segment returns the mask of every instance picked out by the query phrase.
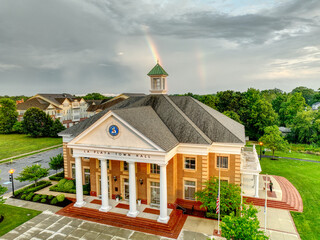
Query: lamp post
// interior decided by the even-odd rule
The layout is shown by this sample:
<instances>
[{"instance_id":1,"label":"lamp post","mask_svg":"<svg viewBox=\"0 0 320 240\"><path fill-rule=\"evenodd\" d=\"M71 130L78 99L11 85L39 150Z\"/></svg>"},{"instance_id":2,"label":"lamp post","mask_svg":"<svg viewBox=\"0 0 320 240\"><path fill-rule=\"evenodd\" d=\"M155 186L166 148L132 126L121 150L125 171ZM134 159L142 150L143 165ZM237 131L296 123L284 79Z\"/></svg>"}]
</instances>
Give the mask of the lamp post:
<instances>
[{"instance_id":1,"label":"lamp post","mask_svg":"<svg viewBox=\"0 0 320 240\"><path fill-rule=\"evenodd\" d=\"M13 174L15 170L14 169L10 169L9 172L10 176L9 174L9 180L10 180L12 184L12 189L13 195L14 197L14 181Z\"/></svg>"},{"instance_id":2,"label":"lamp post","mask_svg":"<svg viewBox=\"0 0 320 240\"><path fill-rule=\"evenodd\" d=\"M260 148L260 160L261 162L262 150L263 142L259 142Z\"/></svg>"}]
</instances>

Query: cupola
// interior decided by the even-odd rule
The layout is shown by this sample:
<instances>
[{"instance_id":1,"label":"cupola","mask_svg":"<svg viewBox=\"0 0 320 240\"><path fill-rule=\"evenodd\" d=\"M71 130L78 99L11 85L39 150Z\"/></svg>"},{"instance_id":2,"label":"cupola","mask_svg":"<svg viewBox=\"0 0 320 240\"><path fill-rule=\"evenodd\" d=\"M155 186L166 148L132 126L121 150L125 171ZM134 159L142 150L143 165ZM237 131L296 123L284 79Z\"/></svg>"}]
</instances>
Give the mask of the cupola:
<instances>
[{"instance_id":1,"label":"cupola","mask_svg":"<svg viewBox=\"0 0 320 240\"><path fill-rule=\"evenodd\" d=\"M168 75L167 73L158 62L157 63L147 75L150 77L151 82L151 86L150 93L153 94L166 94L167 92L167 87L166 78Z\"/></svg>"}]
</instances>

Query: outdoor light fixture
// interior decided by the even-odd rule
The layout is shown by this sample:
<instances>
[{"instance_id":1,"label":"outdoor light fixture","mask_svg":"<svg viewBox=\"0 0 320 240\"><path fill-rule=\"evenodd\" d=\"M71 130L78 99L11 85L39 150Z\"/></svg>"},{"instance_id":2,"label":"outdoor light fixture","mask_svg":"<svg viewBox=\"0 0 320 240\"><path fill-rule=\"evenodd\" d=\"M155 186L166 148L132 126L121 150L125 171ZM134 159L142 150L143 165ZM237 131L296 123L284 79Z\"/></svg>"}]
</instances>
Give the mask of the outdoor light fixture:
<instances>
[{"instance_id":1,"label":"outdoor light fixture","mask_svg":"<svg viewBox=\"0 0 320 240\"><path fill-rule=\"evenodd\" d=\"M141 186L142 184L143 186L143 179L140 178L139 181Z\"/></svg>"},{"instance_id":2,"label":"outdoor light fixture","mask_svg":"<svg viewBox=\"0 0 320 240\"><path fill-rule=\"evenodd\" d=\"M113 178L116 183L117 180L117 176L114 176Z\"/></svg>"},{"instance_id":3,"label":"outdoor light fixture","mask_svg":"<svg viewBox=\"0 0 320 240\"><path fill-rule=\"evenodd\" d=\"M261 160L262 152L262 148L263 142L259 142L260 148L260 162Z\"/></svg>"},{"instance_id":4,"label":"outdoor light fixture","mask_svg":"<svg viewBox=\"0 0 320 240\"><path fill-rule=\"evenodd\" d=\"M14 169L10 169L9 172L9 179L12 184L12 191L14 197L14 181L13 174L15 170Z\"/></svg>"}]
</instances>

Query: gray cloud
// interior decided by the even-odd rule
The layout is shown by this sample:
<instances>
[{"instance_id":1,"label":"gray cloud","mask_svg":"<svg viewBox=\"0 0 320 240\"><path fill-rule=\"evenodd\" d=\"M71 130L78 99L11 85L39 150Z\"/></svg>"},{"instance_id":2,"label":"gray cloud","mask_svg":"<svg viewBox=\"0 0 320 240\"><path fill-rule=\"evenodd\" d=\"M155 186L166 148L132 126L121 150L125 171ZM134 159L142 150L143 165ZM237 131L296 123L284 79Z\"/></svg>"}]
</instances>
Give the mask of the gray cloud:
<instances>
[{"instance_id":1,"label":"gray cloud","mask_svg":"<svg viewBox=\"0 0 320 240\"><path fill-rule=\"evenodd\" d=\"M288 90L300 85L304 85L318 89L320 44L319 45L320 1L286 1L280 4L247 9L243 7L234 13L207 2L184 1L180 0L164 2L147 1L114 1L92 0L83 1L71 0L43 1L39 0L19 1L2 0L0 11L0 95L8 94L12 95L21 94L31 95L40 92L59 92L82 93L95 91L104 93L137 92L148 92L149 82L146 74L154 64L154 59L148 45L147 34L153 39L165 68L170 74L168 79L170 92L187 92L210 93L227 89L244 90L250 87L265 88L272 88L276 87Z\"/></svg>"}]
</instances>

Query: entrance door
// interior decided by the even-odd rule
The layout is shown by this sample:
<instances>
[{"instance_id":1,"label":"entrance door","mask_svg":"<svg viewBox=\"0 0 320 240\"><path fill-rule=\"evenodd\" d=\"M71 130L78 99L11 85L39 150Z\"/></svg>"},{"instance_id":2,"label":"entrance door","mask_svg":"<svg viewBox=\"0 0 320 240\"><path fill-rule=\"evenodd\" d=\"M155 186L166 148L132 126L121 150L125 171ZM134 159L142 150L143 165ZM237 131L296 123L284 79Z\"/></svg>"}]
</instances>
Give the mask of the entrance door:
<instances>
[{"instance_id":1,"label":"entrance door","mask_svg":"<svg viewBox=\"0 0 320 240\"><path fill-rule=\"evenodd\" d=\"M125 200L129 200L129 179L126 179L125 177L124 182L124 198Z\"/></svg>"},{"instance_id":2,"label":"entrance door","mask_svg":"<svg viewBox=\"0 0 320 240\"><path fill-rule=\"evenodd\" d=\"M157 208L160 204L160 183L158 182L151 182L150 187L151 196L150 203L151 206L156 206Z\"/></svg>"},{"instance_id":3,"label":"entrance door","mask_svg":"<svg viewBox=\"0 0 320 240\"><path fill-rule=\"evenodd\" d=\"M110 185L109 176L107 176L108 182L108 198L110 199L111 186ZM101 175L99 175L99 197L101 197Z\"/></svg>"}]
</instances>

